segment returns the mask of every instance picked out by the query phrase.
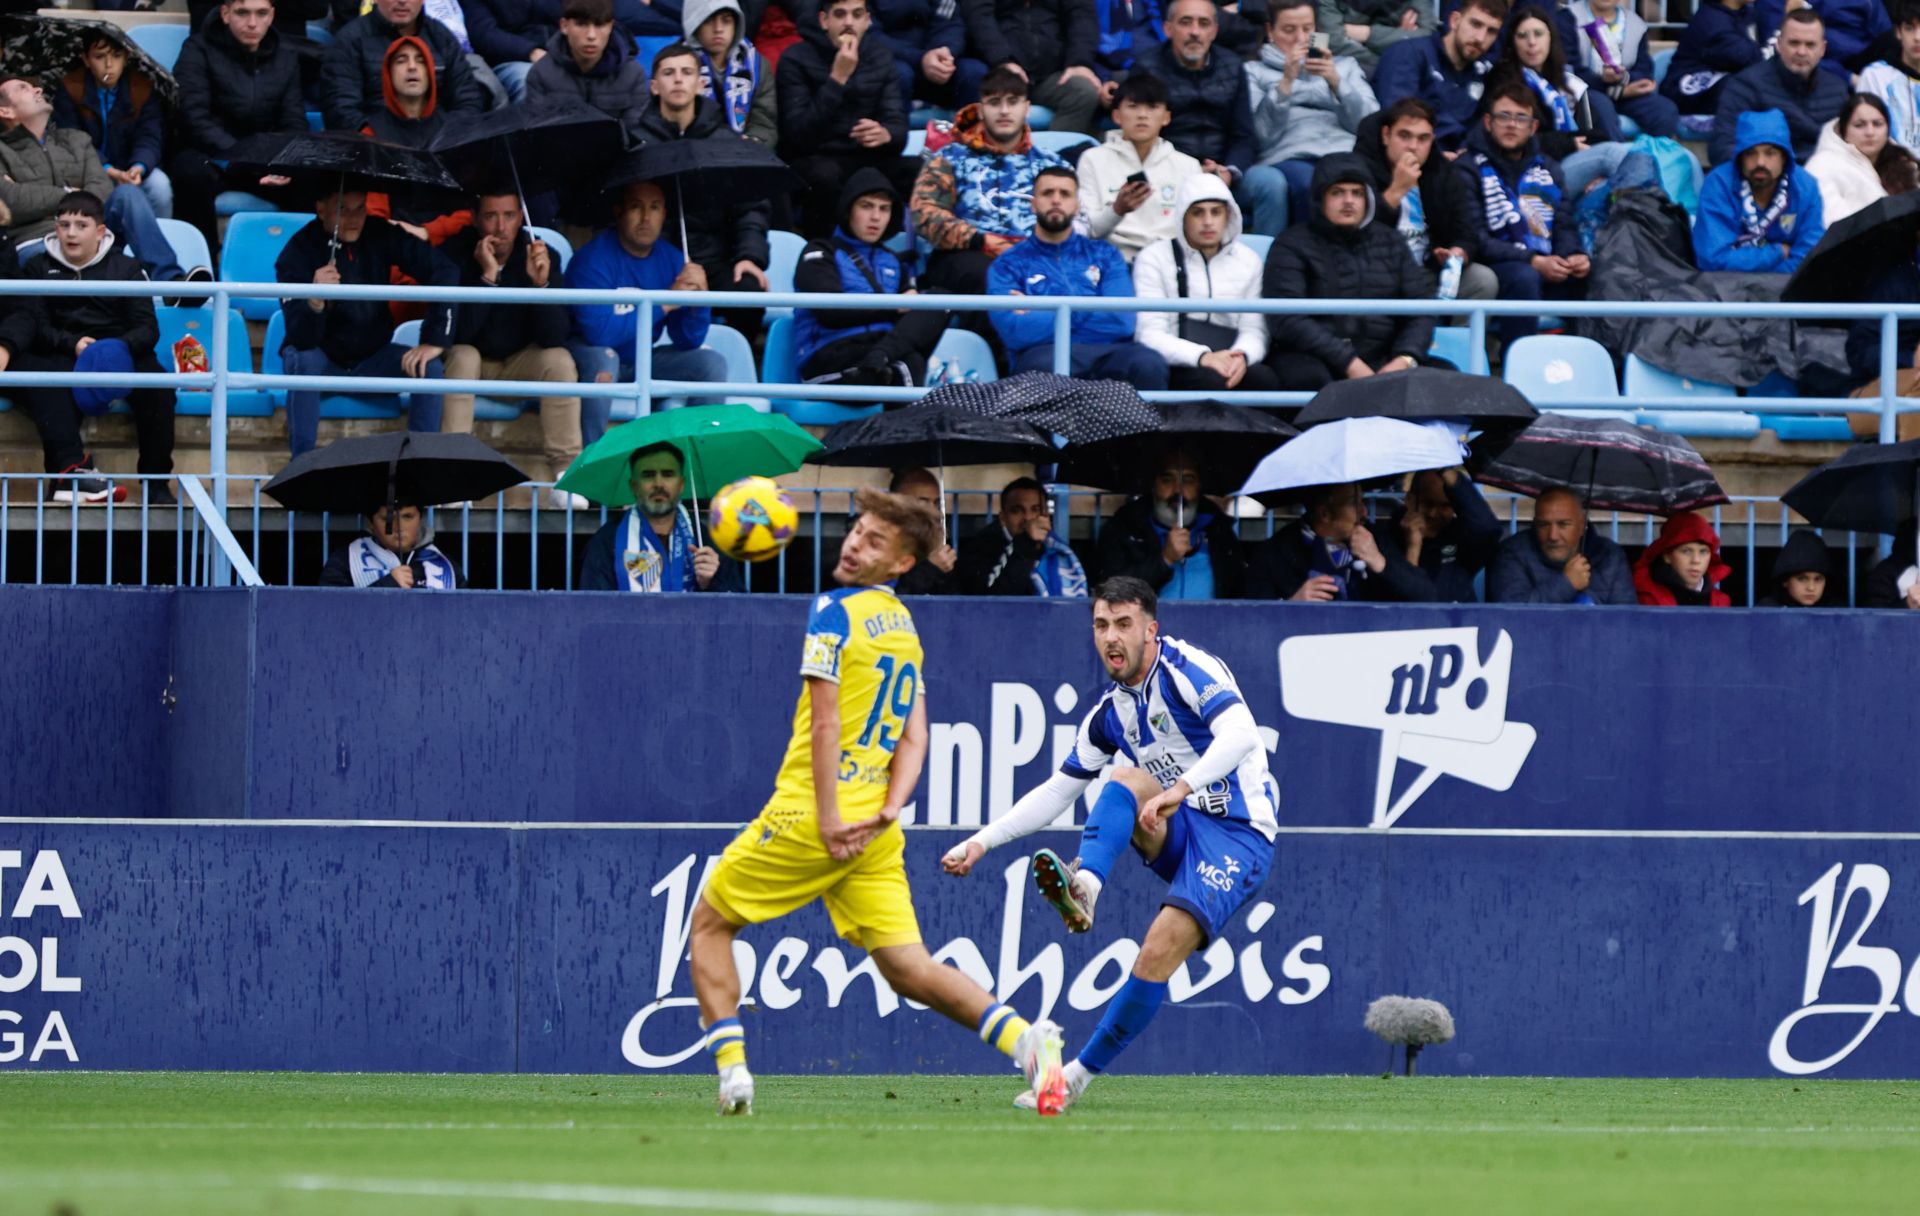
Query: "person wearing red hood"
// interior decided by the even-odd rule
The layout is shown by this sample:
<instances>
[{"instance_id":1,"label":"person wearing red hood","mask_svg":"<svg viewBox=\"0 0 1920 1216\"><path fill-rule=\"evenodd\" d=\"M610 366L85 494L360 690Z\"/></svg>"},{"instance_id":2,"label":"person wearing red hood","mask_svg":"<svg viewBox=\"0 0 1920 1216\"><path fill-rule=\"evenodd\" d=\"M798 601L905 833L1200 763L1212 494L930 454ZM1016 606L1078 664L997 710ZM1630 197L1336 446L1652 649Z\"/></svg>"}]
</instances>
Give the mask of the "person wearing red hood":
<instances>
[{"instance_id":1,"label":"person wearing red hood","mask_svg":"<svg viewBox=\"0 0 1920 1216\"><path fill-rule=\"evenodd\" d=\"M1634 583L1640 605L1731 607L1731 600L1717 585L1732 572L1722 560L1720 538L1703 516L1685 512L1668 518L1656 540L1646 548L1634 566Z\"/></svg>"},{"instance_id":2,"label":"person wearing red hood","mask_svg":"<svg viewBox=\"0 0 1920 1216\"><path fill-rule=\"evenodd\" d=\"M436 74L432 52L425 40L409 35L392 40L382 64L382 94L386 109L369 117L362 131L378 139L411 148L425 149L446 123L446 117L437 107ZM445 191L415 187L368 195L368 214L393 220L414 235L437 246L472 224L472 210L458 207Z\"/></svg>"}]
</instances>

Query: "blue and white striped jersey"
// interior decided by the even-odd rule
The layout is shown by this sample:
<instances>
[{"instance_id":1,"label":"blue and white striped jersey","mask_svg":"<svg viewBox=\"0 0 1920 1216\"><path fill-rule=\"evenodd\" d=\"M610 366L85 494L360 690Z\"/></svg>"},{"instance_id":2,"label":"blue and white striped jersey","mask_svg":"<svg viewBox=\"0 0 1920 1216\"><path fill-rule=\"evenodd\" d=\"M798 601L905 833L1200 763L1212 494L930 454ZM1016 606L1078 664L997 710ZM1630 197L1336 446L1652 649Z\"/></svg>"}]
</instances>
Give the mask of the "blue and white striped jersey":
<instances>
[{"instance_id":1,"label":"blue and white striped jersey","mask_svg":"<svg viewBox=\"0 0 1920 1216\"><path fill-rule=\"evenodd\" d=\"M1073 748L1061 766L1061 773L1080 780L1094 778L1118 754L1154 777L1165 790L1191 770L1215 740L1213 725L1224 711L1245 704L1233 675L1221 659L1195 646L1161 636L1157 661L1136 689L1113 682L1083 720ZM1277 833L1277 787L1267 767L1265 746L1255 746L1232 772L1196 791L1186 800L1186 807L1216 816L1247 822L1272 840Z\"/></svg>"}]
</instances>

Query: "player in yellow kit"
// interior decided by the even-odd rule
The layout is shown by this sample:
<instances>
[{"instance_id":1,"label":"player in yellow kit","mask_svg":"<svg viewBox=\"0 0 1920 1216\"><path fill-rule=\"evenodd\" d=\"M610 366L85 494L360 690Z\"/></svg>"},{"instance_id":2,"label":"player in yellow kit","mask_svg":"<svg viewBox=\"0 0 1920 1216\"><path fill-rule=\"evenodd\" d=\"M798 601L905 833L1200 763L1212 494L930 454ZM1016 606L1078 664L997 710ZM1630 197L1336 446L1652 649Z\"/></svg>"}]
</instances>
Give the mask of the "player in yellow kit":
<instances>
[{"instance_id":1,"label":"player in yellow kit","mask_svg":"<svg viewBox=\"0 0 1920 1216\"><path fill-rule=\"evenodd\" d=\"M800 665L804 686L774 794L760 814L727 848L710 876L694 917L691 939L692 972L708 1048L720 1073L719 1106L721 1114L750 1114L754 1093L737 1006L741 993L731 945L741 926L771 921L821 898L840 936L868 952L894 992L977 1030L983 1040L1012 1058L1027 1076L1040 1114L1058 1114L1065 1102L1059 1027L1047 1019L1030 1024L955 968L934 962L922 941L904 869L904 836L897 819L914 791L927 750L921 647L911 616L890 585L941 542L941 524L932 506L903 496L864 489L833 575L840 589L815 598Z\"/></svg>"}]
</instances>

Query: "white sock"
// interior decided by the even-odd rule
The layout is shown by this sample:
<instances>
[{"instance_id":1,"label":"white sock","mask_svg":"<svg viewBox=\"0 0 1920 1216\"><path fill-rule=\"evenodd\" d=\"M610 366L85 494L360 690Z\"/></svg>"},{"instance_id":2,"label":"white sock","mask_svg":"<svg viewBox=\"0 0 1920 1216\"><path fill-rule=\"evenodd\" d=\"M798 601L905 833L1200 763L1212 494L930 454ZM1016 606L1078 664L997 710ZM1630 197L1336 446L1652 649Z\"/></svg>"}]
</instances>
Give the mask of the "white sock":
<instances>
[{"instance_id":1,"label":"white sock","mask_svg":"<svg viewBox=\"0 0 1920 1216\"><path fill-rule=\"evenodd\" d=\"M1096 900L1103 887L1103 883L1099 876L1085 870L1081 870L1076 872L1079 880L1085 891L1086 897L1089 904Z\"/></svg>"},{"instance_id":2,"label":"white sock","mask_svg":"<svg viewBox=\"0 0 1920 1216\"><path fill-rule=\"evenodd\" d=\"M1076 1058L1064 1065L1062 1070L1064 1078L1070 1091L1076 1094L1085 1088L1092 1078L1093 1074Z\"/></svg>"}]
</instances>

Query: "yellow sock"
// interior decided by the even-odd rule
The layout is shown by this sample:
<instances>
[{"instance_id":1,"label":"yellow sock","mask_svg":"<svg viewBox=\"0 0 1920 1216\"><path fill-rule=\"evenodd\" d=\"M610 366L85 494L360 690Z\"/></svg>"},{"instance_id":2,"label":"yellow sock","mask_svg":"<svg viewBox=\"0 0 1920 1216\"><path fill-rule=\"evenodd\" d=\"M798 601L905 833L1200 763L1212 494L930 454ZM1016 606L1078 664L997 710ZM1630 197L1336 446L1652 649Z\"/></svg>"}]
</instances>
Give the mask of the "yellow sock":
<instances>
[{"instance_id":1,"label":"yellow sock","mask_svg":"<svg viewBox=\"0 0 1920 1216\"><path fill-rule=\"evenodd\" d=\"M706 1047L712 1055L718 1072L746 1063L744 1032L738 1017L718 1020L707 1028Z\"/></svg>"},{"instance_id":2,"label":"yellow sock","mask_svg":"<svg viewBox=\"0 0 1920 1216\"><path fill-rule=\"evenodd\" d=\"M982 1016L979 1025L979 1034L982 1041L1011 1057L1021 1036L1029 1029L1029 1023L1006 1004L996 1003L988 1008Z\"/></svg>"}]
</instances>

